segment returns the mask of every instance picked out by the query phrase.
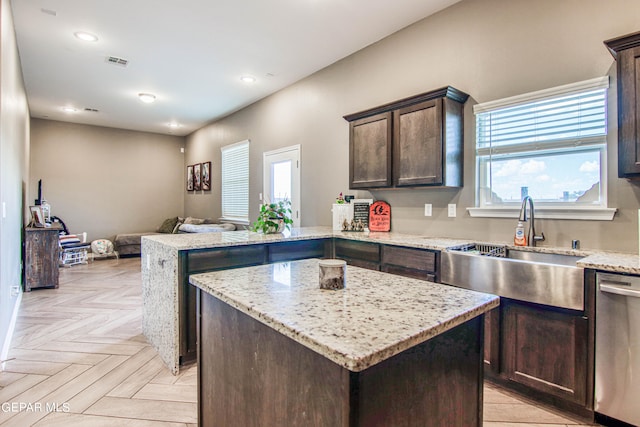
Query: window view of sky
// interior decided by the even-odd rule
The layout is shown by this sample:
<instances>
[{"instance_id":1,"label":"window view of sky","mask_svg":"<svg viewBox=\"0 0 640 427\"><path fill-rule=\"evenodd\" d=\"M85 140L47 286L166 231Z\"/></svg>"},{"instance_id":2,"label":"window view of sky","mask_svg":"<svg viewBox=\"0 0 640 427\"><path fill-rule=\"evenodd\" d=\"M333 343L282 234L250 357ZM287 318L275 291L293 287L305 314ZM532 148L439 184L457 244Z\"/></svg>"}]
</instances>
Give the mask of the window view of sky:
<instances>
[{"instance_id":1,"label":"window view of sky","mask_svg":"<svg viewBox=\"0 0 640 427\"><path fill-rule=\"evenodd\" d=\"M503 202L519 202L522 197L522 188L526 186L526 193L537 201L548 202L591 202L599 200L600 161L600 150L593 150L580 153L560 154L532 157L517 159L493 160L491 164L491 181L488 185L495 196ZM595 191L595 195L587 191L591 189Z\"/></svg>"}]
</instances>

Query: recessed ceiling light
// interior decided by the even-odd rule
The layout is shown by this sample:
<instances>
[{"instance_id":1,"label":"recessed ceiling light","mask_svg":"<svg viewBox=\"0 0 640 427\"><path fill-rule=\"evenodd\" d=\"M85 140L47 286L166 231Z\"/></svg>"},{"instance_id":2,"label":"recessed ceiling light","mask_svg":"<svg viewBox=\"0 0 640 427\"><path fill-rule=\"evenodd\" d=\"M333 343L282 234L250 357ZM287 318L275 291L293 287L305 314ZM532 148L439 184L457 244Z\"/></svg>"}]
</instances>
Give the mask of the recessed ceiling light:
<instances>
[{"instance_id":1,"label":"recessed ceiling light","mask_svg":"<svg viewBox=\"0 0 640 427\"><path fill-rule=\"evenodd\" d=\"M240 80L246 83L252 83L256 82L256 78L250 75L244 75L240 77Z\"/></svg>"},{"instance_id":2,"label":"recessed ceiling light","mask_svg":"<svg viewBox=\"0 0 640 427\"><path fill-rule=\"evenodd\" d=\"M145 103L152 103L156 100L156 96L152 94L146 93L139 93L138 96L141 101Z\"/></svg>"},{"instance_id":3,"label":"recessed ceiling light","mask_svg":"<svg viewBox=\"0 0 640 427\"><path fill-rule=\"evenodd\" d=\"M180 124L173 122L171 123L169 123L168 126L169 127L173 129L176 129L180 127Z\"/></svg>"},{"instance_id":4,"label":"recessed ceiling light","mask_svg":"<svg viewBox=\"0 0 640 427\"><path fill-rule=\"evenodd\" d=\"M62 110L67 113L74 113L78 110L76 108L72 107L63 107Z\"/></svg>"},{"instance_id":5,"label":"recessed ceiling light","mask_svg":"<svg viewBox=\"0 0 640 427\"><path fill-rule=\"evenodd\" d=\"M75 37L81 40L85 41L94 42L98 40L98 37L95 35L87 32L81 31L79 31L74 33Z\"/></svg>"}]
</instances>

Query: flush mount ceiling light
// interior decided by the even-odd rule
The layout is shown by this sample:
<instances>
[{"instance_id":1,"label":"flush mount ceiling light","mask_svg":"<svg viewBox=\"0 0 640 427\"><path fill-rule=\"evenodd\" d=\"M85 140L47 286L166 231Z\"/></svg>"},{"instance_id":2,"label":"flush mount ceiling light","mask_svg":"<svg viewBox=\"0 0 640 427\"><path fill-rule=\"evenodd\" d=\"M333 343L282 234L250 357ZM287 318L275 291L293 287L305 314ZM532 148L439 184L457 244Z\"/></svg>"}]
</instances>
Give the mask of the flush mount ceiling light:
<instances>
[{"instance_id":1,"label":"flush mount ceiling light","mask_svg":"<svg viewBox=\"0 0 640 427\"><path fill-rule=\"evenodd\" d=\"M180 127L180 124L173 122L172 122L168 124L168 127L174 129L176 129Z\"/></svg>"},{"instance_id":2,"label":"flush mount ceiling light","mask_svg":"<svg viewBox=\"0 0 640 427\"><path fill-rule=\"evenodd\" d=\"M62 110L66 113L74 113L78 110L76 108L67 106L65 107L63 107Z\"/></svg>"},{"instance_id":3,"label":"flush mount ceiling light","mask_svg":"<svg viewBox=\"0 0 640 427\"><path fill-rule=\"evenodd\" d=\"M99 39L96 35L86 32L82 31L74 32L74 36L79 39L85 41L91 42L95 42Z\"/></svg>"},{"instance_id":4,"label":"flush mount ceiling light","mask_svg":"<svg viewBox=\"0 0 640 427\"><path fill-rule=\"evenodd\" d=\"M139 93L138 96L140 100L141 101L145 103L152 103L156 100L156 96L152 94L146 93Z\"/></svg>"},{"instance_id":5,"label":"flush mount ceiling light","mask_svg":"<svg viewBox=\"0 0 640 427\"><path fill-rule=\"evenodd\" d=\"M250 75L242 75L240 78L241 81L245 83L252 83L256 82L256 78Z\"/></svg>"}]
</instances>

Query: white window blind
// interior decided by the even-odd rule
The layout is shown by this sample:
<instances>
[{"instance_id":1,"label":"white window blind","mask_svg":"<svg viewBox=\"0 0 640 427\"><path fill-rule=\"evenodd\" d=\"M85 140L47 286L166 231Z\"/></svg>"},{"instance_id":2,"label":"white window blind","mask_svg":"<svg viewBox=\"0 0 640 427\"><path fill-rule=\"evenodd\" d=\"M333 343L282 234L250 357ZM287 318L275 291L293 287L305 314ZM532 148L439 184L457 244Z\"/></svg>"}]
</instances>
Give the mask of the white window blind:
<instances>
[{"instance_id":1,"label":"white window blind","mask_svg":"<svg viewBox=\"0 0 640 427\"><path fill-rule=\"evenodd\" d=\"M474 106L476 117L476 154L478 166L477 194L479 207L494 207L519 203L524 195L529 195L536 200L536 206L555 205L588 207L606 207L606 171L607 99L608 77L604 77Z\"/></svg>"},{"instance_id":2,"label":"white window blind","mask_svg":"<svg viewBox=\"0 0 640 427\"><path fill-rule=\"evenodd\" d=\"M476 109L477 143L478 152L482 155L536 149L547 149L559 145L583 145L603 142L607 132L606 123L606 91L607 86L568 94L561 93L549 98L527 102L522 104L483 111L482 104Z\"/></svg>"},{"instance_id":3,"label":"white window blind","mask_svg":"<svg viewBox=\"0 0 640 427\"><path fill-rule=\"evenodd\" d=\"M249 196L249 139L241 142L226 146L221 148L222 153L221 168L222 217L228 220L241 221L245 222L248 221Z\"/></svg>"}]
</instances>

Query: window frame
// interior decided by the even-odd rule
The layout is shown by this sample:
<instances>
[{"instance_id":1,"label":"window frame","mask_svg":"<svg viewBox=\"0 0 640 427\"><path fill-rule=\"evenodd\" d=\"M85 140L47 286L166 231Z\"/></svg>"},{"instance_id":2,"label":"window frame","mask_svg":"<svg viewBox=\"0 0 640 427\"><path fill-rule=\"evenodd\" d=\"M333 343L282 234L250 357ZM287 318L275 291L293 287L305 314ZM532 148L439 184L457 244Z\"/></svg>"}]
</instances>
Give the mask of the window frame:
<instances>
[{"instance_id":1,"label":"window frame","mask_svg":"<svg viewBox=\"0 0 640 427\"><path fill-rule=\"evenodd\" d=\"M608 102L609 88L609 77L605 76L571 84L475 105L474 114L476 121L476 131L474 151L476 162L475 207L466 209L472 217L492 217L513 218L517 217L520 209L520 202L491 203L483 198L481 183L487 178L486 168L492 159L486 160L486 156L496 155L505 158L511 157L516 158L537 157L556 154L570 153L577 150L584 151L599 152L600 162L600 204L588 205L571 202L536 202L536 216L540 218L602 220L612 220L617 209L607 207L607 134L599 136L587 137L564 141L519 143L511 145L501 145L494 147L478 147L477 121L478 115L540 101L601 89L605 89L605 109Z\"/></svg>"},{"instance_id":2,"label":"window frame","mask_svg":"<svg viewBox=\"0 0 640 427\"><path fill-rule=\"evenodd\" d=\"M249 224L249 190L250 168L250 140L247 139L239 142L221 147L221 219L238 224ZM240 153L246 146L246 159L239 159L245 163L246 177L244 185L247 199L243 201L243 206L237 206L240 204L230 204L229 193L233 191L237 191L237 187L235 190L227 187L230 183L229 172L227 169L229 166L228 161L233 160L237 161L238 157L230 158L227 156ZM234 215L232 211L238 212L243 211L244 215ZM231 208L235 205L235 209Z\"/></svg>"}]
</instances>

